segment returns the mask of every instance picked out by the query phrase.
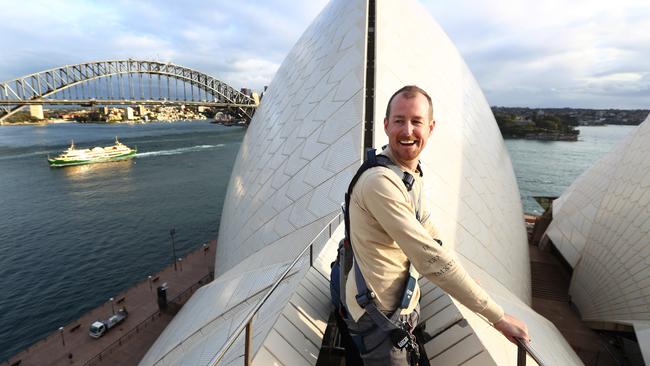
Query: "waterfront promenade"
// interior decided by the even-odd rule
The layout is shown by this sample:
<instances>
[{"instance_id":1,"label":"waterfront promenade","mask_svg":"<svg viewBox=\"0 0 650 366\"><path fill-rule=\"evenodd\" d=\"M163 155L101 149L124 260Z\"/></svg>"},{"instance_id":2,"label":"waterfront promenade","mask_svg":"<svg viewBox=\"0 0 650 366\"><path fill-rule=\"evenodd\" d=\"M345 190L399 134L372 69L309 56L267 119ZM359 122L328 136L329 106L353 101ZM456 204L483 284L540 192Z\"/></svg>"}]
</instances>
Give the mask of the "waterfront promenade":
<instances>
[{"instance_id":1,"label":"waterfront promenade","mask_svg":"<svg viewBox=\"0 0 650 366\"><path fill-rule=\"evenodd\" d=\"M560 255L552 251L542 251L538 246L530 244L529 249L531 268L532 294L532 308L554 324L579 356L586 366L614 366L619 365L617 357L622 358L621 354L617 355L607 347L607 338L590 329L581 319L579 315L570 303L569 288L571 273L558 257Z\"/></svg>"},{"instance_id":2,"label":"waterfront promenade","mask_svg":"<svg viewBox=\"0 0 650 366\"><path fill-rule=\"evenodd\" d=\"M101 305L67 325L61 330L54 330L48 336L15 355L1 365L11 366L74 365L136 365L171 320L178 310L199 287L212 280L214 268L214 255L217 241L213 240L209 245L203 245L178 261L175 269L173 263L161 271L142 281L126 291L113 297L113 304L109 301ZM88 333L90 324L95 320L108 318L115 311L124 306L129 314L125 321L98 339L91 338ZM164 283L167 284L168 309L163 312L159 311L156 288Z\"/></svg>"},{"instance_id":3,"label":"waterfront promenade","mask_svg":"<svg viewBox=\"0 0 650 366\"><path fill-rule=\"evenodd\" d=\"M63 332L56 331L5 361L0 366L62 365L103 366L136 366L147 351L171 321L178 310L199 287L212 280L216 240L207 245L199 247L177 263L177 269L172 265L153 275L151 279L145 279L126 291L115 296L112 309L110 300L63 327ZM529 245L532 276L533 308L555 324L586 365L597 365L601 366L616 365L616 357L607 349L606 340L584 324L570 306L568 291L570 275L553 253L541 251L537 246ZM89 324L98 319L104 319L122 307L126 307L130 315L125 321L99 339L93 339L88 334ZM163 282L167 284L169 305L167 311L159 312L156 290ZM533 224L535 217L528 217L526 222Z\"/></svg>"}]
</instances>

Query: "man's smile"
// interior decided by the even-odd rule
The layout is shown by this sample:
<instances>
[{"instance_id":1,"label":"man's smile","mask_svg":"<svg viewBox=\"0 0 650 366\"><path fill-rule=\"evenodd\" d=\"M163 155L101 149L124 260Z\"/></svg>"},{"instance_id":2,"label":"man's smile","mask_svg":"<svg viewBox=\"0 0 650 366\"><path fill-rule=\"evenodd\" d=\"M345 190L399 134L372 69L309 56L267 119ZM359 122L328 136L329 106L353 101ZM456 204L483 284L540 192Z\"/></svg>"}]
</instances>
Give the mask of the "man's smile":
<instances>
[{"instance_id":1,"label":"man's smile","mask_svg":"<svg viewBox=\"0 0 650 366\"><path fill-rule=\"evenodd\" d=\"M416 144L417 140L409 139L403 139L399 140L400 145L411 146L415 144Z\"/></svg>"}]
</instances>

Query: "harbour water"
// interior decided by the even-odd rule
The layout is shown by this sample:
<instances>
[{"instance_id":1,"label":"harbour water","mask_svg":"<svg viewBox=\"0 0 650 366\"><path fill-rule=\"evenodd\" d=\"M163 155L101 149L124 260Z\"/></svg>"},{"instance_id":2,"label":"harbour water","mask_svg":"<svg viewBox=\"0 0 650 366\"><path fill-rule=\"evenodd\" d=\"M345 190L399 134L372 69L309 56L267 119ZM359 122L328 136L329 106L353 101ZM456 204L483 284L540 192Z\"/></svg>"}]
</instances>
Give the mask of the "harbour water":
<instances>
[{"instance_id":1,"label":"harbour water","mask_svg":"<svg viewBox=\"0 0 650 366\"><path fill-rule=\"evenodd\" d=\"M0 126L0 265L0 362L172 262L172 250L169 230L175 228L176 255L180 257L203 243L216 238L222 203L232 166L245 130L239 127L227 127L196 121L139 125L97 125L57 124L45 126ZM49 168L45 156L56 154L67 147L72 139L78 147L110 145L117 135L126 146L138 147L138 157L129 161L62 168Z\"/></svg>"},{"instance_id":2,"label":"harbour water","mask_svg":"<svg viewBox=\"0 0 650 366\"><path fill-rule=\"evenodd\" d=\"M577 142L557 141L542 141L519 139L508 139L505 143L511 157L522 199L523 208L525 213L540 214L544 212L532 197L539 196L559 196L575 179L615 146L620 141L637 127L609 125L607 126L586 126L580 127L580 134Z\"/></svg>"},{"instance_id":3,"label":"harbour water","mask_svg":"<svg viewBox=\"0 0 650 366\"><path fill-rule=\"evenodd\" d=\"M169 229L176 228L176 252L179 257L206 241L216 238L225 190L236 154L245 131L237 127L225 127L204 122L178 122L141 125L93 125L61 124L45 126L1 126L0 132L0 273L0 362L22 349L170 263L172 256ZM511 154L526 212L541 213L531 195L558 196L582 172L635 128L628 126L601 127L582 127L579 142L507 140L506 145ZM110 144L116 135L128 146L138 146L138 156L130 161L54 169L48 168L45 158L64 149L73 137L77 146L84 147Z\"/></svg>"}]
</instances>

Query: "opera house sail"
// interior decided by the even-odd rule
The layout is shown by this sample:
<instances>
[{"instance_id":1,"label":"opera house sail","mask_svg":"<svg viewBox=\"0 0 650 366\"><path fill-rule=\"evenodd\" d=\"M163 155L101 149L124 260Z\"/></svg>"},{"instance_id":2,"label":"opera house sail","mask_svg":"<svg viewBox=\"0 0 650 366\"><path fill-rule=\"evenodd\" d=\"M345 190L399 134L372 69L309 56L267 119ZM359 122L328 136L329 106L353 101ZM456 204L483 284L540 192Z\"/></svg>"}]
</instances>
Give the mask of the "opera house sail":
<instances>
[{"instance_id":1,"label":"opera house sail","mask_svg":"<svg viewBox=\"0 0 650 366\"><path fill-rule=\"evenodd\" d=\"M509 157L491 110L473 76L449 39L417 1L332 0L299 39L278 70L250 124L232 172L219 231L214 281L198 290L168 326L142 360L140 365L208 365L220 358L220 364L243 365L245 338L242 334L230 349L224 349L227 339L244 323L252 309L262 304L252 321L252 358L254 364L315 365L330 311L328 273L343 231L338 214L346 186L361 163L365 147L378 148L388 142L383 131L383 115L389 95L404 84L416 84L432 94L436 127L421 159L427 175L426 188L442 238L453 247L468 270L506 311L528 322L535 349L549 365L578 365L582 363L554 326L531 309L530 271L527 241L518 189ZM422 279L421 319L431 339L424 346L433 365L515 365L518 351L489 324L427 281ZM292 263L315 237L313 250ZM264 302L260 303L284 272L288 273Z\"/></svg>"},{"instance_id":2,"label":"opera house sail","mask_svg":"<svg viewBox=\"0 0 650 366\"><path fill-rule=\"evenodd\" d=\"M650 244L650 161L650 115L638 128L574 182L553 204L553 220L545 233L573 269L569 293L584 320L594 322L604 329L615 329L619 324L633 327L646 364L650 363Z\"/></svg>"}]
</instances>

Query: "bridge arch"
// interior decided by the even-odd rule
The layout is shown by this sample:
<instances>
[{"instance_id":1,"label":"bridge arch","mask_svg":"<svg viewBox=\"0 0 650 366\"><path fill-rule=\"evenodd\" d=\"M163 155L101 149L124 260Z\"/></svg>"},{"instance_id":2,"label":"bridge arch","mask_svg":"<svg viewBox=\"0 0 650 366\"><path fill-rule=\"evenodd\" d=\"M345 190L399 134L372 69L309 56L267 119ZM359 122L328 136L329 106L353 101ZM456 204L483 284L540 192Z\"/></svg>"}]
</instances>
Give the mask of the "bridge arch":
<instances>
[{"instance_id":1,"label":"bridge arch","mask_svg":"<svg viewBox=\"0 0 650 366\"><path fill-rule=\"evenodd\" d=\"M213 105L232 109L244 118L250 119L258 103L256 99L237 90L224 82L202 72L171 63L155 61L126 59L121 60L97 61L63 66L35 73L0 83L0 122L29 104L45 104L57 102L57 104L78 104L76 103L64 103L68 100L55 100L47 98L81 86L82 100L101 103L102 99L111 99L113 78L116 77L119 90L119 99L142 101L146 100L144 75L158 75L158 99L162 99L161 76L167 79L167 94L171 96L170 80L175 80L175 92L178 92L178 82L182 82L183 98L176 93L174 101L190 101L187 96L187 86L190 86L192 100L194 100L193 90L197 90L200 100L202 91L205 97L206 105ZM98 89L85 91L84 86L100 79L111 79L110 83L106 82L105 89L98 93ZM122 90L121 79L126 77L128 84L128 90ZM149 99L152 99L152 80L148 79ZM138 97L133 94L136 88L140 92ZM130 98L123 98L121 94L129 94ZM87 99L86 95L94 95ZM141 78L134 77L139 74Z\"/></svg>"}]
</instances>

